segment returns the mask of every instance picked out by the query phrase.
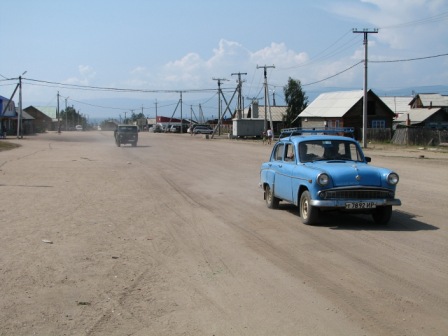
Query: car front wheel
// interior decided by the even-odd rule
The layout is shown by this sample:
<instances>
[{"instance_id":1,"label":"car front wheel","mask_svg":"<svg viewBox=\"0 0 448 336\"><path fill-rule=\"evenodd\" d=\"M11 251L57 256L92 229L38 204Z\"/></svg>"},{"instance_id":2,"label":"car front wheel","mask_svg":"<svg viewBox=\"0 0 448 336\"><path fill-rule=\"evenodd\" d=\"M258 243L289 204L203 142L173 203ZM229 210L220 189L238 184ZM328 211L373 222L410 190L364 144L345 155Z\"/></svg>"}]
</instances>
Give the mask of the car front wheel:
<instances>
[{"instance_id":1,"label":"car front wheel","mask_svg":"<svg viewBox=\"0 0 448 336\"><path fill-rule=\"evenodd\" d=\"M375 223L375 224L380 225L386 225L389 221L391 217L392 213L392 206L388 205L390 206L384 206L378 207L373 211L372 216Z\"/></svg>"},{"instance_id":2,"label":"car front wheel","mask_svg":"<svg viewBox=\"0 0 448 336\"><path fill-rule=\"evenodd\" d=\"M271 188L270 188L268 184L265 188L265 195L264 195L266 203L268 208L273 209L279 208L278 207L279 203L279 199L275 197Z\"/></svg>"},{"instance_id":3,"label":"car front wheel","mask_svg":"<svg viewBox=\"0 0 448 336\"><path fill-rule=\"evenodd\" d=\"M310 225L314 225L317 221L319 213L319 209L311 205L311 197L308 191L304 191L301 196L299 205L300 209L300 215L302 219L303 224Z\"/></svg>"}]
</instances>

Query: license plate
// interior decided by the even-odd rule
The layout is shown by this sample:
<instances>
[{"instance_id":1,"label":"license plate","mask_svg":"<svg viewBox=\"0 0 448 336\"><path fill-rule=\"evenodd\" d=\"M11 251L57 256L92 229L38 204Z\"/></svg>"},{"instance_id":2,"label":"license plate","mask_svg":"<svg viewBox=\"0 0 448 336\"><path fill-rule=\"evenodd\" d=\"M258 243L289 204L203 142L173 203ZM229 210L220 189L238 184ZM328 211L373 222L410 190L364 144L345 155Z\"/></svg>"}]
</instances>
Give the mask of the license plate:
<instances>
[{"instance_id":1,"label":"license plate","mask_svg":"<svg viewBox=\"0 0 448 336\"><path fill-rule=\"evenodd\" d=\"M376 208L376 204L373 202L348 202L345 204L345 208L348 209L369 209Z\"/></svg>"}]
</instances>

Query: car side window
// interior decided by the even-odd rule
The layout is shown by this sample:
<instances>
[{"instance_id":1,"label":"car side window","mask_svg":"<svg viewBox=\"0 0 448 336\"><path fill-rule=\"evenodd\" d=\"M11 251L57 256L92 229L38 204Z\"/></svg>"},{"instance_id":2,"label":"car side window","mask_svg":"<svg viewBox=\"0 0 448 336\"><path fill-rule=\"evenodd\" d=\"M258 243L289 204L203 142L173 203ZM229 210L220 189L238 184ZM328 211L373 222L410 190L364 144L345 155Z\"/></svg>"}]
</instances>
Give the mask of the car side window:
<instances>
[{"instance_id":1,"label":"car side window","mask_svg":"<svg viewBox=\"0 0 448 336\"><path fill-rule=\"evenodd\" d=\"M286 145L286 149L285 151L286 155L284 159L286 161L292 162L295 161L295 156L294 145L291 143L287 143Z\"/></svg>"},{"instance_id":2,"label":"car side window","mask_svg":"<svg viewBox=\"0 0 448 336\"><path fill-rule=\"evenodd\" d=\"M276 161L282 161L283 159L284 148L284 144L280 143L279 145L278 143L274 151L273 159Z\"/></svg>"}]
</instances>

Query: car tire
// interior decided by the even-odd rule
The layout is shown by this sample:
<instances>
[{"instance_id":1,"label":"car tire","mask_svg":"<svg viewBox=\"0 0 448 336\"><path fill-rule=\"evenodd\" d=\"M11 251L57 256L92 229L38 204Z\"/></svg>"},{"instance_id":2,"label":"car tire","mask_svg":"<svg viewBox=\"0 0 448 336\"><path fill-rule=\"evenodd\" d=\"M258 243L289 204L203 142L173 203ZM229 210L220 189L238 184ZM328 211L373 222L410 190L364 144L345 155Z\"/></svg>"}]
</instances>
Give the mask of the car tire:
<instances>
[{"instance_id":1,"label":"car tire","mask_svg":"<svg viewBox=\"0 0 448 336\"><path fill-rule=\"evenodd\" d=\"M392 214L392 207L393 206L389 205L388 206L384 206L378 207L373 211L372 216L375 223L375 224L380 225L384 225L388 224Z\"/></svg>"},{"instance_id":2,"label":"car tire","mask_svg":"<svg viewBox=\"0 0 448 336\"><path fill-rule=\"evenodd\" d=\"M120 141L118 139L116 142L117 147L120 147L121 145Z\"/></svg>"},{"instance_id":3,"label":"car tire","mask_svg":"<svg viewBox=\"0 0 448 336\"><path fill-rule=\"evenodd\" d=\"M300 207L300 214L303 224L309 225L313 225L317 222L319 214L319 209L311 205L311 197L309 191L305 190L302 194L300 198L299 209Z\"/></svg>"},{"instance_id":4,"label":"car tire","mask_svg":"<svg viewBox=\"0 0 448 336\"><path fill-rule=\"evenodd\" d=\"M268 208L273 209L277 209L279 205L279 201L281 201L276 197L275 197L271 188L270 188L268 184L265 188L265 192L264 197Z\"/></svg>"},{"instance_id":5,"label":"car tire","mask_svg":"<svg viewBox=\"0 0 448 336\"><path fill-rule=\"evenodd\" d=\"M133 142L132 145L132 147L136 147L137 146L137 142Z\"/></svg>"}]
</instances>

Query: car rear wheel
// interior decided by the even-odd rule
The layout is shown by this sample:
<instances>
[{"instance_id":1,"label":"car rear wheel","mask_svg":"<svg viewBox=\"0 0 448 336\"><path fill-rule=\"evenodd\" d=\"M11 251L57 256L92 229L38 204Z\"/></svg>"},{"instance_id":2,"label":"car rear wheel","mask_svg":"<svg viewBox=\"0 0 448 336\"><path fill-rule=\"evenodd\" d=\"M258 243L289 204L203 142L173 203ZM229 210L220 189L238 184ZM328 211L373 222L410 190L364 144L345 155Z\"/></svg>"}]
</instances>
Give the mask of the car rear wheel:
<instances>
[{"instance_id":1,"label":"car rear wheel","mask_svg":"<svg viewBox=\"0 0 448 336\"><path fill-rule=\"evenodd\" d=\"M264 195L266 203L268 208L273 209L274 209L278 208L279 202L280 200L274 196L274 194L268 184L265 188L265 195Z\"/></svg>"},{"instance_id":2,"label":"car rear wheel","mask_svg":"<svg viewBox=\"0 0 448 336\"><path fill-rule=\"evenodd\" d=\"M311 205L311 197L308 191L304 191L301 196L299 205L300 209L300 215L302 219L303 224L310 225L314 225L317 221L319 213L319 209Z\"/></svg>"},{"instance_id":3,"label":"car rear wheel","mask_svg":"<svg viewBox=\"0 0 448 336\"><path fill-rule=\"evenodd\" d=\"M116 144L119 148L121 145L120 141L118 140L117 139Z\"/></svg>"},{"instance_id":4,"label":"car rear wheel","mask_svg":"<svg viewBox=\"0 0 448 336\"><path fill-rule=\"evenodd\" d=\"M392 206L388 205L390 206L384 206L378 207L373 211L372 216L375 223L375 224L380 225L386 225L389 221L391 217L392 213Z\"/></svg>"}]
</instances>

